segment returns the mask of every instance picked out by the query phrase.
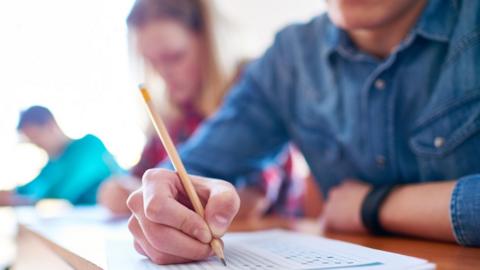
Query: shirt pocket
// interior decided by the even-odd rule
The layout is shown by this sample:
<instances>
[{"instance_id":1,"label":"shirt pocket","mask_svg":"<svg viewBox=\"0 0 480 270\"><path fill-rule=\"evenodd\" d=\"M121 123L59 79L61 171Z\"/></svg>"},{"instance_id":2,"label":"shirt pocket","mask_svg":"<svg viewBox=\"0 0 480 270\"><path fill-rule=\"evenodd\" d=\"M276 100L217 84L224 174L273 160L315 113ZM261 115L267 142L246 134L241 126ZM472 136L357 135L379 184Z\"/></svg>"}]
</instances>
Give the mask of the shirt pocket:
<instances>
[{"instance_id":1,"label":"shirt pocket","mask_svg":"<svg viewBox=\"0 0 480 270\"><path fill-rule=\"evenodd\" d=\"M469 174L478 173L480 168L480 89L466 92L461 96L444 103L439 106L434 106L435 109L427 111L416 123L413 133L409 140L409 144L416 157L422 180L449 180L458 178Z\"/></svg>"}]
</instances>

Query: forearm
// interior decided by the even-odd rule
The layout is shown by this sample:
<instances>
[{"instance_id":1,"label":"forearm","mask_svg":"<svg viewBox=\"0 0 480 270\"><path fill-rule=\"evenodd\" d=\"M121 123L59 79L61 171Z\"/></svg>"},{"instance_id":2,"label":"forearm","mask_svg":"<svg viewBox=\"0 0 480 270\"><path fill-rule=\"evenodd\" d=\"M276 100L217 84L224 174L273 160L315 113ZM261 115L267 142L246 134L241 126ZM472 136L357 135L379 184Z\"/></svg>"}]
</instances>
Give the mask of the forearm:
<instances>
[{"instance_id":1,"label":"forearm","mask_svg":"<svg viewBox=\"0 0 480 270\"><path fill-rule=\"evenodd\" d=\"M24 196L16 194L15 192L11 191L0 191L0 206L18 206L29 205L33 204L33 201Z\"/></svg>"},{"instance_id":2,"label":"forearm","mask_svg":"<svg viewBox=\"0 0 480 270\"><path fill-rule=\"evenodd\" d=\"M447 182L441 182L407 185L398 188L389 195L382 207L380 211L380 221L383 227L388 231L403 234L438 240L451 241L455 241L454 235L451 223L450 204L453 190L457 181L449 181Z\"/></svg>"},{"instance_id":3,"label":"forearm","mask_svg":"<svg viewBox=\"0 0 480 270\"><path fill-rule=\"evenodd\" d=\"M388 232L445 241L455 241L464 246L475 246L480 247L480 174L464 176L455 181L420 183L401 186L394 189L383 202L378 212L378 220L382 228ZM372 186L358 181L349 180L330 190L328 198L325 205L324 214L327 228L343 231L358 232L364 232L367 226L362 222L363 208L367 195Z\"/></svg>"},{"instance_id":4,"label":"forearm","mask_svg":"<svg viewBox=\"0 0 480 270\"><path fill-rule=\"evenodd\" d=\"M13 195L11 199L11 206L26 206L35 204L35 201L25 196L19 195Z\"/></svg>"}]
</instances>

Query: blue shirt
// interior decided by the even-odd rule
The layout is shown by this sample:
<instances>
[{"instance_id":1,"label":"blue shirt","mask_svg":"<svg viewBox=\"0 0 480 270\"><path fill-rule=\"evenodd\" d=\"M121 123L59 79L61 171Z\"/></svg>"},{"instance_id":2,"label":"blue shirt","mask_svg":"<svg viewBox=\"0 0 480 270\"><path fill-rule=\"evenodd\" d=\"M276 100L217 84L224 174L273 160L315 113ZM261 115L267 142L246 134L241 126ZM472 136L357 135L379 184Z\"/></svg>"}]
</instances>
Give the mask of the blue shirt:
<instances>
[{"instance_id":1,"label":"blue shirt","mask_svg":"<svg viewBox=\"0 0 480 270\"><path fill-rule=\"evenodd\" d=\"M73 205L86 204L95 204L97 189L102 182L114 173L121 172L121 169L104 145L98 138L92 135L88 135L80 139L74 140L67 145L60 155L50 159L35 179L23 186L18 187L16 190L17 194L23 195L35 201L46 198L51 198L64 199L70 201Z\"/></svg>"},{"instance_id":2,"label":"blue shirt","mask_svg":"<svg viewBox=\"0 0 480 270\"><path fill-rule=\"evenodd\" d=\"M414 27L397 48L386 59L378 59L359 50L345 32L333 25L325 14L306 24L289 26L278 34L272 47L259 59L249 66L244 77L233 89L220 111L203 126L180 152L189 172L234 181L241 176L259 169L279 152L287 142L293 141L303 153L313 173L326 195L331 188L347 178L361 179L371 184L402 184L437 181L458 180L451 200L451 217L454 233L459 243L466 245L480 245L480 15L479 1L452 1L430 0Z\"/></svg>"}]
</instances>

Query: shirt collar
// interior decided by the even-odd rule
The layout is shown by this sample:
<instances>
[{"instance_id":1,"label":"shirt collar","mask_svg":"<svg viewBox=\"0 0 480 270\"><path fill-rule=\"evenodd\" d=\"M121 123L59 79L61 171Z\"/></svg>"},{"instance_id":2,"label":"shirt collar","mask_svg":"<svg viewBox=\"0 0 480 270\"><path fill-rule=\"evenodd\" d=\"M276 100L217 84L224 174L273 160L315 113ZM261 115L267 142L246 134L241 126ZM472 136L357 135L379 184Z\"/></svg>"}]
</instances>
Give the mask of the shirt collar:
<instances>
[{"instance_id":1,"label":"shirt collar","mask_svg":"<svg viewBox=\"0 0 480 270\"><path fill-rule=\"evenodd\" d=\"M335 51L340 47L340 42L342 34L343 36L344 31L333 24L328 16L326 14L321 18L324 19L325 27L325 31L324 35L325 37L323 40L324 46L322 46L323 50L322 54L325 56L328 56Z\"/></svg>"},{"instance_id":2,"label":"shirt collar","mask_svg":"<svg viewBox=\"0 0 480 270\"><path fill-rule=\"evenodd\" d=\"M429 0L428 3L418 21L412 30L411 34L415 34L431 40L442 42L449 42L451 34L455 26L460 3L461 0L451 0L447 1L443 0ZM352 51L354 51L353 45L346 32L333 24L329 18L326 16L326 23L324 45L323 52L324 56L328 56L335 51L343 55L348 54L352 57Z\"/></svg>"},{"instance_id":3,"label":"shirt collar","mask_svg":"<svg viewBox=\"0 0 480 270\"><path fill-rule=\"evenodd\" d=\"M460 1L461 0L451 0L447 1L443 0L429 0L429 2L422 14L414 29L415 33L425 38L442 42L449 42L453 30L456 24Z\"/></svg>"}]
</instances>

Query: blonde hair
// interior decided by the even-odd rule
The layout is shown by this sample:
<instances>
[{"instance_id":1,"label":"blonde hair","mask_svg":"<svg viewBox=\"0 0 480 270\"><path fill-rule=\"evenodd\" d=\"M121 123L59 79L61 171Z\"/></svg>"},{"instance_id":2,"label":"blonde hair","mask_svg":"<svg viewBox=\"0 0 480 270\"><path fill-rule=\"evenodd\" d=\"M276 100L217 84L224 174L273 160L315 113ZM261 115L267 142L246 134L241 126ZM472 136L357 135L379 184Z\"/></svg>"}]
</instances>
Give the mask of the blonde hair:
<instances>
[{"instance_id":1,"label":"blonde hair","mask_svg":"<svg viewBox=\"0 0 480 270\"><path fill-rule=\"evenodd\" d=\"M196 111L207 117L214 113L221 103L229 87L234 70L232 66L233 60L229 63L220 59L218 39L215 35L213 17L213 9L210 4L209 0L136 0L134 5L127 19L127 24L131 30L157 19L166 18L177 20L191 30L200 34L204 43L205 53L204 58L206 62L202 65L205 67L202 71L202 89L199 97L193 104ZM172 102L159 75L140 57L139 57L145 82L154 90L154 98L157 102L157 107L168 122L182 116L182 109ZM135 37L133 31L129 31L131 44L133 46Z\"/></svg>"}]
</instances>

